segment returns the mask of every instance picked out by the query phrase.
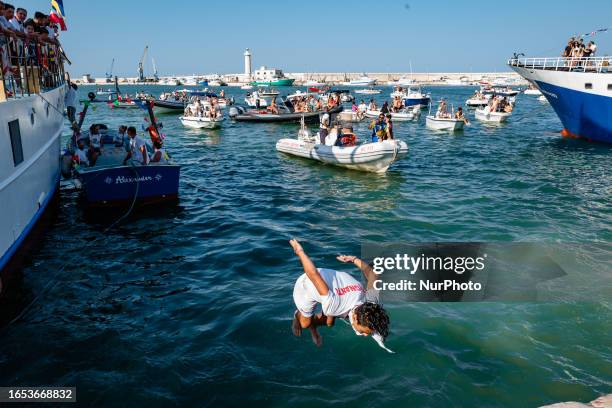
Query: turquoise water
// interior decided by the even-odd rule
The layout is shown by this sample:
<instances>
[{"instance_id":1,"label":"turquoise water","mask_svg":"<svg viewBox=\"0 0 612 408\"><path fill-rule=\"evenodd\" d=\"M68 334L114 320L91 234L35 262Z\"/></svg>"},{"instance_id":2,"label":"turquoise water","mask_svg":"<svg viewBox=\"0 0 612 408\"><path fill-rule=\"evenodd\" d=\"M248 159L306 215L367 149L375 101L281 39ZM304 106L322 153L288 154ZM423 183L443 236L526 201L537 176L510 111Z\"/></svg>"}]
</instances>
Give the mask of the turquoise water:
<instances>
[{"instance_id":1,"label":"turquoise water","mask_svg":"<svg viewBox=\"0 0 612 408\"><path fill-rule=\"evenodd\" d=\"M509 124L488 127L472 119L472 126L454 135L426 130L423 116L418 123L396 123L395 136L409 142L410 154L384 176L348 171L282 155L273 150L277 138L294 136L298 126L228 123L218 131L186 131L174 115L161 115L170 153L182 167L180 206L135 214L104 234L111 221L82 211L75 193L63 192L59 215L24 271L25 288L31 298L39 296L22 320L0 332L0 385L75 385L79 401L86 406L178 406L237 405L246 400L257 406L314 406L326 403L339 406L534 406L565 400L589 401L612 390L612 315L609 302L427 304L389 303L392 327L388 345L398 353L389 356L368 339L358 338L342 323L322 331L324 346L318 350L307 337L295 338L290 333L293 282L302 272L286 240L298 236L317 265L341 268L334 258L337 253L359 253L362 242L496 241L609 243L612 239L611 176L611 147L558 137L562 126L549 106L522 94ZM101 104L85 122L140 125L143 111L113 111ZM464 101L472 89L431 87L434 100L444 95L456 106ZM576 246L576 262L588 263L592 255ZM241 90L225 88L240 101ZM597 266L609 276L610 263ZM364 125L356 129L361 136L368 135ZM149 87L147 91L160 93L163 87ZM389 96L389 87L377 99Z\"/></svg>"}]
</instances>

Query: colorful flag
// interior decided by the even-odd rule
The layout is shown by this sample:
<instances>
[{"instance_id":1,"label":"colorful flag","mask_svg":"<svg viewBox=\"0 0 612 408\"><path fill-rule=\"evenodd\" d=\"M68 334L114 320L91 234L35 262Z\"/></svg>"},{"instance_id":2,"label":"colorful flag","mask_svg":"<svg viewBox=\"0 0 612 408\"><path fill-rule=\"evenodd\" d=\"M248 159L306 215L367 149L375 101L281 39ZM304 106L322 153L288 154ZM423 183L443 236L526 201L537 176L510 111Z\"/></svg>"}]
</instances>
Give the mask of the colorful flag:
<instances>
[{"instance_id":1,"label":"colorful flag","mask_svg":"<svg viewBox=\"0 0 612 408\"><path fill-rule=\"evenodd\" d=\"M63 6L63 0L51 0L51 5L54 10L59 17L65 18L65 14Z\"/></svg>"},{"instance_id":2,"label":"colorful flag","mask_svg":"<svg viewBox=\"0 0 612 408\"><path fill-rule=\"evenodd\" d=\"M60 27L62 31L66 31L67 29L65 22L63 18L57 15L55 11L51 11L49 15L49 18L51 22L55 24L59 24Z\"/></svg>"},{"instance_id":3,"label":"colorful flag","mask_svg":"<svg viewBox=\"0 0 612 408\"><path fill-rule=\"evenodd\" d=\"M56 24L59 24L62 31L66 31L67 29L65 21L65 14L63 4L63 0L51 0L52 10L49 15L50 21Z\"/></svg>"}]
</instances>

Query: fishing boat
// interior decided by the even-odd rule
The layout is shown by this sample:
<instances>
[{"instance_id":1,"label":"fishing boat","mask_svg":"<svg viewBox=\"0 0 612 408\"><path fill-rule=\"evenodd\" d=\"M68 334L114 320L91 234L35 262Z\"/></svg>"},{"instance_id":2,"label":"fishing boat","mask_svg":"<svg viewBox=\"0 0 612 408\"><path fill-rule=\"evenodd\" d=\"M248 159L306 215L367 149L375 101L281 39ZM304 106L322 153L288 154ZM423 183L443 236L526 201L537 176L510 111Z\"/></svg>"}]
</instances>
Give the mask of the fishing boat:
<instances>
[{"instance_id":1,"label":"fishing boat","mask_svg":"<svg viewBox=\"0 0 612 408\"><path fill-rule=\"evenodd\" d=\"M361 94L370 95L379 94L383 91L377 89L371 88L368 88L364 89L359 89L354 91L355 94Z\"/></svg>"},{"instance_id":2,"label":"fishing boat","mask_svg":"<svg viewBox=\"0 0 612 408\"><path fill-rule=\"evenodd\" d=\"M245 84L245 85L240 86L240 89L245 90L249 90L254 88L254 86L249 84Z\"/></svg>"},{"instance_id":3,"label":"fishing boat","mask_svg":"<svg viewBox=\"0 0 612 408\"><path fill-rule=\"evenodd\" d=\"M75 171L81 185L88 204L94 206L128 205L135 201L138 205L177 200L179 184L180 166L175 164L171 160L167 163L149 163L147 166L133 163L123 164L126 154L123 144L115 145L116 132L109 129L101 129L103 144L102 153L92 167L78 167ZM86 140L86 147L89 142L89 131L81 133L80 138ZM149 155L153 153L147 145Z\"/></svg>"},{"instance_id":4,"label":"fishing boat","mask_svg":"<svg viewBox=\"0 0 612 408\"><path fill-rule=\"evenodd\" d=\"M64 118L63 113L66 90L63 54L56 44L34 39L23 40L19 37L7 37L0 33L5 45L9 41L14 44L17 50L23 50L31 44L44 51L53 51L56 58L56 73L49 74L48 67L43 66L42 59L27 60L19 55L11 55L13 48L5 46L6 57L0 60L5 73L14 67L14 76L2 75L0 81L3 87L0 93L0 115L3 125L0 129L0 201L2 208L0 215L0 299L11 293L16 281L14 272L18 269L27 252L27 243L31 243L36 232L42 232L44 223L40 222L57 197L60 175L60 141ZM10 318L9 310L0 305L0 325ZM12 61L8 68L4 65L6 61ZM17 77L21 86L15 87Z\"/></svg>"},{"instance_id":5,"label":"fishing boat","mask_svg":"<svg viewBox=\"0 0 612 408\"><path fill-rule=\"evenodd\" d=\"M279 95L280 93L278 90L272 87L268 88L269 87L263 87L258 90L259 95L263 97L275 97Z\"/></svg>"},{"instance_id":6,"label":"fishing boat","mask_svg":"<svg viewBox=\"0 0 612 408\"><path fill-rule=\"evenodd\" d=\"M403 99L404 106L408 107L416 105L421 105L422 108L429 105L431 98L430 94L423 92L420 86L409 86L407 89L406 94Z\"/></svg>"},{"instance_id":7,"label":"fishing boat","mask_svg":"<svg viewBox=\"0 0 612 408\"><path fill-rule=\"evenodd\" d=\"M511 116L511 112L505 112L491 111L490 107L488 106L483 108L479 108L475 110L475 118L479 120L484 122L488 122L499 123L507 121L510 116Z\"/></svg>"},{"instance_id":8,"label":"fishing boat","mask_svg":"<svg viewBox=\"0 0 612 408\"><path fill-rule=\"evenodd\" d=\"M267 79L260 79L252 81L250 85L261 86L272 86L283 87L292 86L295 80L295 79L285 77L281 70L269 70L265 67L261 67L256 73L256 77L259 72L268 73L263 77ZM270 75L269 71L273 71Z\"/></svg>"},{"instance_id":9,"label":"fishing boat","mask_svg":"<svg viewBox=\"0 0 612 408\"><path fill-rule=\"evenodd\" d=\"M404 76L402 77L396 81L388 81L387 84L389 86L393 86L398 87L396 86L403 87L407 87L416 84L416 80L412 79Z\"/></svg>"},{"instance_id":10,"label":"fishing boat","mask_svg":"<svg viewBox=\"0 0 612 408\"><path fill-rule=\"evenodd\" d=\"M380 142L370 142L356 145L357 139L350 129L342 129L335 127L327 138L333 137L337 140L346 141L338 147L335 143L325 144L320 144L318 134L311 135L302 119L300 130L296 139L284 138L279 140L276 144L276 150L283 153L316 161L326 164L362 171L378 173L385 173L392 164L406 157L408 152L408 146L405 141L395 140L388 140Z\"/></svg>"},{"instance_id":11,"label":"fishing boat","mask_svg":"<svg viewBox=\"0 0 612 408\"><path fill-rule=\"evenodd\" d=\"M405 108L397 112L389 112L393 121L412 121L419 118L421 111L420 105L416 105L411 107ZM378 118L380 114L380 110L367 110L364 115L369 118Z\"/></svg>"},{"instance_id":12,"label":"fishing boat","mask_svg":"<svg viewBox=\"0 0 612 408\"><path fill-rule=\"evenodd\" d=\"M371 78L364 74L364 75L356 79L351 80L342 84L345 86L363 86L367 87L376 85L376 80Z\"/></svg>"}]
</instances>

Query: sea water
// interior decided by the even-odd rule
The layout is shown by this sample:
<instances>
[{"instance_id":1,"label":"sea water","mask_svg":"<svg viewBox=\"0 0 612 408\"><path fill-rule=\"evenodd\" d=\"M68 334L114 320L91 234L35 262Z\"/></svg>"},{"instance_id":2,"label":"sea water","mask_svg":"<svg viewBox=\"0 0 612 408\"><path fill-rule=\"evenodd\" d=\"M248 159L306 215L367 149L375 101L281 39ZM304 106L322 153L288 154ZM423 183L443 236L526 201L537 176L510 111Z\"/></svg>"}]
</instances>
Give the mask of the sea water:
<instances>
[{"instance_id":1,"label":"sea water","mask_svg":"<svg viewBox=\"0 0 612 408\"><path fill-rule=\"evenodd\" d=\"M492 242L609 243L612 238L611 178L612 152L608 146L560 138L561 124L549 105L520 94L513 115L507 124L487 125L475 120L461 132L451 134L425 129L424 114L417 123L395 123L395 136L408 142L410 154L383 175L349 171L279 154L274 148L277 139L295 136L299 125L236 123L227 120L219 130L189 130L181 126L177 115L160 115L169 153L182 166L179 206L137 211L106 232L107 228L123 211L102 218L83 210L76 192L63 191L57 217L23 270L26 299L35 300L20 321L0 331L0 385L77 386L77 399L85 406L175 406L236 405L248 400L255 406L314 406L326 404L360 406L529 406L567 400L588 401L611 390L611 312L609 302L488 303L390 303L391 333L386 344L398 354L388 354L343 324L321 329L324 345L317 349L307 336L296 338L291 335L292 286L302 271L287 241L297 236L317 265L359 273L335 260L336 253L359 254L363 242ZM106 123L110 126L131 125L141 128L144 110L113 110L103 104L88 113L85 124ZM444 97L455 107L462 105L475 88L429 87L434 101ZM140 90L157 94L170 87L121 86L124 93ZM588 264L594 255L578 246L572 257ZM610 263L598 262L591 267L609 275ZM369 136L366 123L355 126L361 140ZM240 103L245 91L225 87ZM80 86L80 97L95 88ZM378 105L392 90L384 87ZM610 259L610 251L603 251L597 259Z\"/></svg>"}]
</instances>

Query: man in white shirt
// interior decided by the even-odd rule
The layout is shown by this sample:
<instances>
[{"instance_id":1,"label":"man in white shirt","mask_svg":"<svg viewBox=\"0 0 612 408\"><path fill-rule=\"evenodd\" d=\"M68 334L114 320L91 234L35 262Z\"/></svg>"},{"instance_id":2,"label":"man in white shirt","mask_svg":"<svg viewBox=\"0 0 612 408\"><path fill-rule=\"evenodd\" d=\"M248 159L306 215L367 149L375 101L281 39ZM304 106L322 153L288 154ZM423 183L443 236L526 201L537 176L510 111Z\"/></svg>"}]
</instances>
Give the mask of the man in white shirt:
<instances>
[{"instance_id":1,"label":"man in white shirt","mask_svg":"<svg viewBox=\"0 0 612 408\"><path fill-rule=\"evenodd\" d=\"M386 312L379 302L378 293L373 287L377 277L372 268L365 262L354 256L341 255L336 258L341 262L355 264L362 272L367 281L367 290L355 279L347 273L329 269L317 268L306 254L297 240L293 239L289 242L301 262L305 273L298 278L294 287L293 297L297 309L294 314L292 329L294 335L301 336L302 329L309 328L313 342L320 347L323 340L317 330L318 326L333 326L336 317L347 319L357 335L364 336L370 335L381 347L390 352L384 345L384 339L389 335L389 318ZM315 315L315 309L319 303L323 312Z\"/></svg>"},{"instance_id":2,"label":"man in white shirt","mask_svg":"<svg viewBox=\"0 0 612 408\"><path fill-rule=\"evenodd\" d=\"M131 126L127 129L127 133L130 140L130 150L127 154L123 162L124 166L130 158L134 161L142 165L148 165L149 159L144 139L143 139L137 135L135 127Z\"/></svg>"},{"instance_id":3,"label":"man in white shirt","mask_svg":"<svg viewBox=\"0 0 612 408\"><path fill-rule=\"evenodd\" d=\"M76 92L78 88L77 85L71 82L68 85L65 96L65 105L67 110L67 114L69 121L73 124L76 122L75 117L77 107L76 102L77 96Z\"/></svg>"},{"instance_id":4,"label":"man in white shirt","mask_svg":"<svg viewBox=\"0 0 612 408\"><path fill-rule=\"evenodd\" d=\"M14 30L20 32L24 33L25 29L24 24L27 18L27 10L26 10L22 8L17 8L14 16L10 21L10 22L14 28Z\"/></svg>"},{"instance_id":5,"label":"man in white shirt","mask_svg":"<svg viewBox=\"0 0 612 408\"><path fill-rule=\"evenodd\" d=\"M85 150L84 140L80 139L77 142L77 149L75 150L75 154L78 160L79 164L83 165L87 167L89 166L89 161L87 153Z\"/></svg>"},{"instance_id":6,"label":"man in white shirt","mask_svg":"<svg viewBox=\"0 0 612 408\"><path fill-rule=\"evenodd\" d=\"M325 144L325 140L329 132L331 117L330 119L329 108L325 107L325 112L322 116L321 114L320 125L319 133L320 139L320 144Z\"/></svg>"}]
</instances>

